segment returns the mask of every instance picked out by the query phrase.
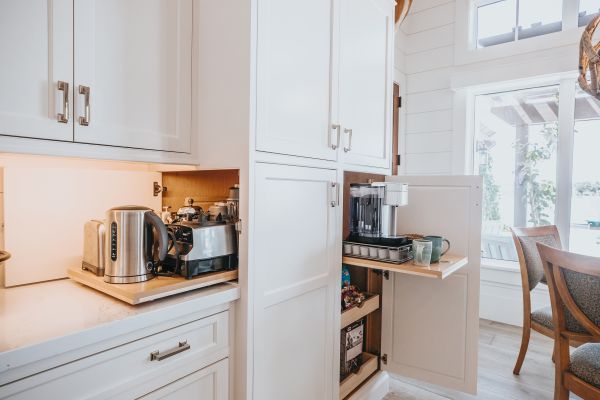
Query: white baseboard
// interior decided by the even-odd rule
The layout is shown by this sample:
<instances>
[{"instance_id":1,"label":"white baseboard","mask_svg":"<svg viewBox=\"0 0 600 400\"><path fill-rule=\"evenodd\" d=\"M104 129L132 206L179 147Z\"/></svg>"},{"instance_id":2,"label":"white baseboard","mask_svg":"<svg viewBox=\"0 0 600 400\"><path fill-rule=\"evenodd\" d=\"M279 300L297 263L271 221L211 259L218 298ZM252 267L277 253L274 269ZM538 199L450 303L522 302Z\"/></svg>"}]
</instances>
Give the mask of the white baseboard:
<instances>
[{"instance_id":1,"label":"white baseboard","mask_svg":"<svg viewBox=\"0 0 600 400\"><path fill-rule=\"evenodd\" d=\"M498 267L493 265L485 265L482 260L481 271L480 304L480 318L486 319L516 326L522 326L523 318L522 291L520 272L517 268ZM536 309L542 307L551 305L548 290L545 285L539 285L531 292L532 309Z\"/></svg>"},{"instance_id":2,"label":"white baseboard","mask_svg":"<svg viewBox=\"0 0 600 400\"><path fill-rule=\"evenodd\" d=\"M380 400L384 398L388 393L390 388L389 383L390 381L388 373L384 371L379 371L373 376L358 390L350 397L349 396L348 400Z\"/></svg>"}]
</instances>

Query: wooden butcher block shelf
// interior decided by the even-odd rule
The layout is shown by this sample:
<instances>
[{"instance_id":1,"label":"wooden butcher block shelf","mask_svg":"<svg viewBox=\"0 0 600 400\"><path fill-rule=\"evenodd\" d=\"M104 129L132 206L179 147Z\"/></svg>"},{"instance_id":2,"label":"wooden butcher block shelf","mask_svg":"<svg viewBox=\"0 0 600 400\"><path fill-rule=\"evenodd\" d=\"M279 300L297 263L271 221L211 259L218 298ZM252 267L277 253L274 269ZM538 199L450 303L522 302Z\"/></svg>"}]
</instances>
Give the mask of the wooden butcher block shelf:
<instances>
[{"instance_id":1,"label":"wooden butcher block shelf","mask_svg":"<svg viewBox=\"0 0 600 400\"><path fill-rule=\"evenodd\" d=\"M238 270L231 270L209 273L190 279L186 279L182 277L171 277L159 276L147 281L138 283L114 284L104 282L103 278L80 268L70 268L68 271L68 277L80 283L130 304L134 305L193 290L224 282L234 280L238 278Z\"/></svg>"},{"instance_id":2,"label":"wooden butcher block shelf","mask_svg":"<svg viewBox=\"0 0 600 400\"><path fill-rule=\"evenodd\" d=\"M368 268L408 274L421 276L436 279L444 279L468 264L468 258L464 256L452 255L446 255L440 258L440 262L433 264L429 267L416 266L412 261L399 264L388 263L380 261L344 256L342 260L344 264Z\"/></svg>"}]
</instances>

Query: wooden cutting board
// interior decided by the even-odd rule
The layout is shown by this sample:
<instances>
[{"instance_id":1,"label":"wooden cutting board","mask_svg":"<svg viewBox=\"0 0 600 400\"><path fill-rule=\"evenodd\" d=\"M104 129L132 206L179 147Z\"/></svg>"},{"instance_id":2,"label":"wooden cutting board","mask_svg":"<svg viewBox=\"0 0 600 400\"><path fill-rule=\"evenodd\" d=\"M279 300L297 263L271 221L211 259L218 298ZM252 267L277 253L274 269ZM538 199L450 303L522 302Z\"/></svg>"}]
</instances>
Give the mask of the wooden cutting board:
<instances>
[{"instance_id":1,"label":"wooden cutting board","mask_svg":"<svg viewBox=\"0 0 600 400\"><path fill-rule=\"evenodd\" d=\"M87 286L130 304L134 305L193 290L216 284L233 280L238 278L238 270L230 270L219 272L208 273L189 280L182 277L167 277L159 276L145 282L124 284L113 284L104 282L103 277L97 276L91 272L77 268L70 268L68 271L69 278Z\"/></svg>"}]
</instances>

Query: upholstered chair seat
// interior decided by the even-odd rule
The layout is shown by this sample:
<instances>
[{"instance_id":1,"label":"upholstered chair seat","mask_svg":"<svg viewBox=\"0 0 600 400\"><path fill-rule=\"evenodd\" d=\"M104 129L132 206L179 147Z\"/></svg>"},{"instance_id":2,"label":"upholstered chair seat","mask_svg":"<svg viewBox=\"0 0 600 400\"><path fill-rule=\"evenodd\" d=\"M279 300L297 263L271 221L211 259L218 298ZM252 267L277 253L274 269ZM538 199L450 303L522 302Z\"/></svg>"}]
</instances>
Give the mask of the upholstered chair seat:
<instances>
[{"instance_id":1,"label":"upholstered chair seat","mask_svg":"<svg viewBox=\"0 0 600 400\"><path fill-rule=\"evenodd\" d=\"M531 314L531 319L541 325L551 330L555 329L553 326L552 315L552 310L551 306L546 306L548 307L544 307L534 310Z\"/></svg>"},{"instance_id":2,"label":"upholstered chair seat","mask_svg":"<svg viewBox=\"0 0 600 400\"><path fill-rule=\"evenodd\" d=\"M572 352L569 368L570 372L584 381L596 387L600 388L600 343L589 343L579 347Z\"/></svg>"}]
</instances>

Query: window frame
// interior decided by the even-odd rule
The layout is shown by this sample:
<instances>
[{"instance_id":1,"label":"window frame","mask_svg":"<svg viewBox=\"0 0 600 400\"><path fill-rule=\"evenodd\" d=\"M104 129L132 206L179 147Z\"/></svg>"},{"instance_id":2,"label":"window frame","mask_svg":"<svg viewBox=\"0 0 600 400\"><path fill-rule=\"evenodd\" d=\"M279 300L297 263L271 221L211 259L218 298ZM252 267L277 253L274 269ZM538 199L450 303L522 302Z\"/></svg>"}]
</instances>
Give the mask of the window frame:
<instances>
[{"instance_id":1,"label":"window frame","mask_svg":"<svg viewBox=\"0 0 600 400\"><path fill-rule=\"evenodd\" d=\"M478 174L478 169L476 153L476 127L475 96L553 86L558 86L559 94L558 126L559 130L557 147L556 186L557 193L555 205L555 224L559 231L564 248L569 248L570 238L571 210L572 182L574 139L576 82L571 74L562 76L553 76L530 80L530 82L517 81L493 85L488 85L469 89L464 94L467 114L466 125L465 149L466 153L466 172L472 174ZM501 265L505 268L512 263L518 269L518 262L492 259L482 257L482 263L488 265Z\"/></svg>"},{"instance_id":2,"label":"window frame","mask_svg":"<svg viewBox=\"0 0 600 400\"><path fill-rule=\"evenodd\" d=\"M565 46L578 45L582 32L586 27L578 27L579 0L563 0L563 7L562 30L547 34L528 38L524 40L518 40L515 31L515 40L508 42L481 48L477 48L477 6L492 4L503 0L465 0L456 2L455 11L456 18L455 25L455 65L462 65L507 57ZM518 10L515 14L518 22Z\"/></svg>"}]
</instances>

